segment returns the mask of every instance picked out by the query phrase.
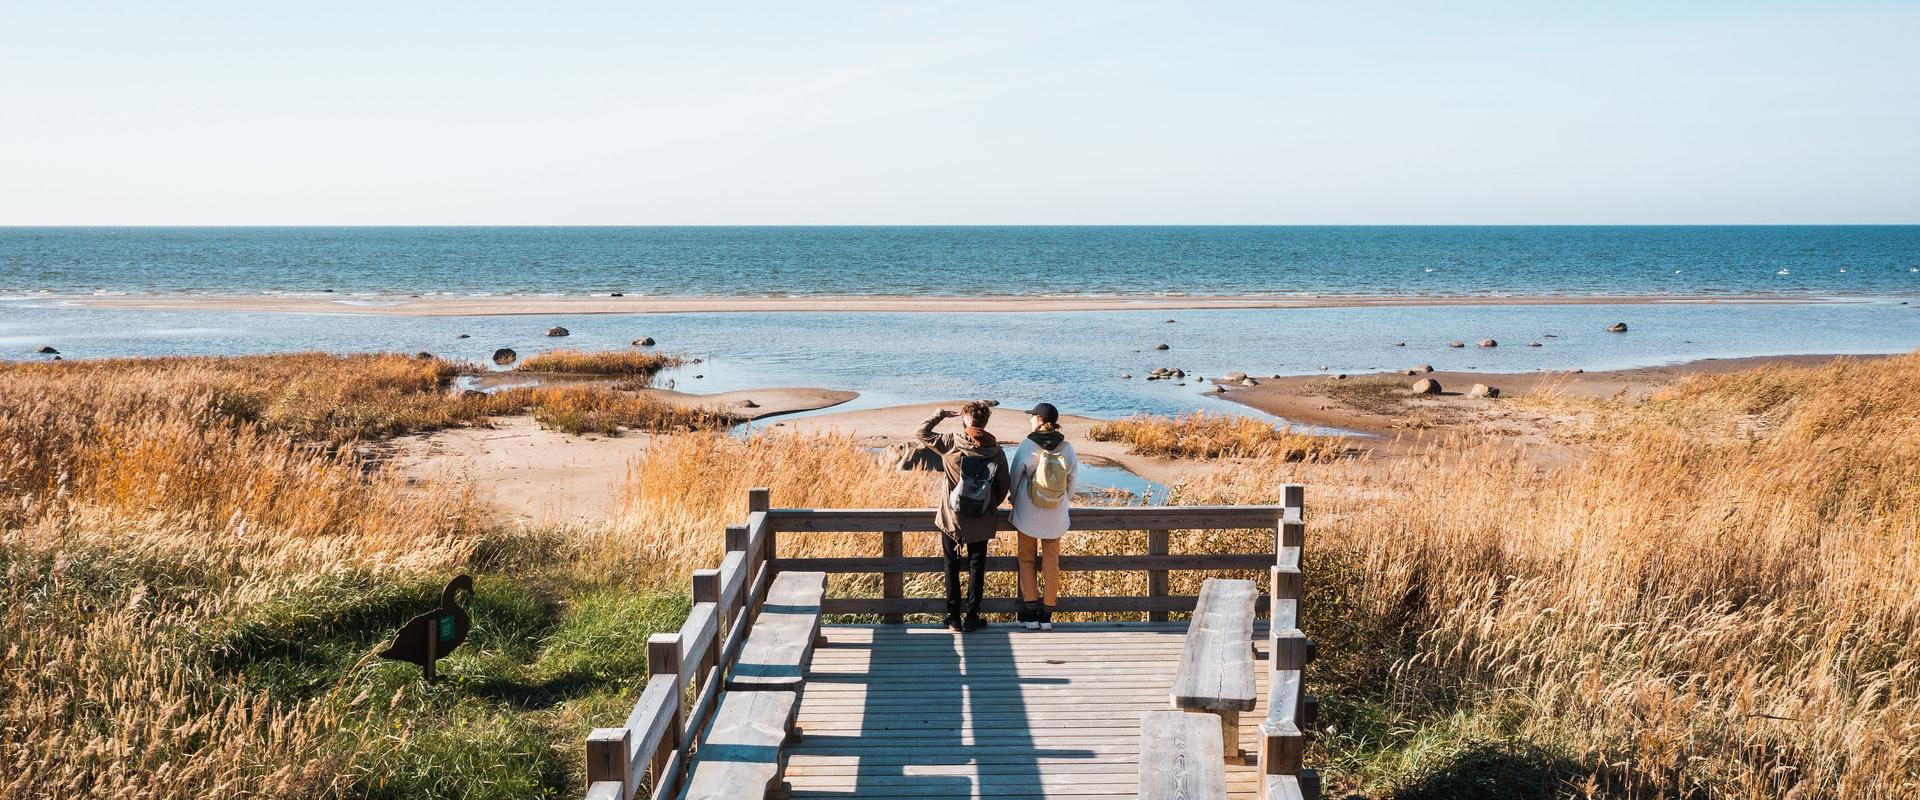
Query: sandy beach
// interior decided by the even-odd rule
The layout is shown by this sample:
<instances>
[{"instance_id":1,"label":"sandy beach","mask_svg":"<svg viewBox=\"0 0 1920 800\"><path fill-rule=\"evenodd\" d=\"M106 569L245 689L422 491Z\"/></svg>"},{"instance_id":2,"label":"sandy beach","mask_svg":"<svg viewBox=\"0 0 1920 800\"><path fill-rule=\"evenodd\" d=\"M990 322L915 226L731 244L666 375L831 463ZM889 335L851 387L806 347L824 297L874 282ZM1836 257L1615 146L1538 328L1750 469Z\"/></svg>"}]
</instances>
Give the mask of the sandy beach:
<instances>
[{"instance_id":1,"label":"sandy beach","mask_svg":"<svg viewBox=\"0 0 1920 800\"><path fill-rule=\"evenodd\" d=\"M176 295L91 297L74 298L69 302L89 308L199 310L413 316L478 316L764 312L997 312L1461 306L1688 304L1795 304L1846 302L1841 298L1755 294L1729 295L1537 295L1533 296L1407 295L1064 296L998 295L943 297L911 296L801 296L763 297L694 296L486 297L371 297L326 294L289 296Z\"/></svg>"}]
</instances>

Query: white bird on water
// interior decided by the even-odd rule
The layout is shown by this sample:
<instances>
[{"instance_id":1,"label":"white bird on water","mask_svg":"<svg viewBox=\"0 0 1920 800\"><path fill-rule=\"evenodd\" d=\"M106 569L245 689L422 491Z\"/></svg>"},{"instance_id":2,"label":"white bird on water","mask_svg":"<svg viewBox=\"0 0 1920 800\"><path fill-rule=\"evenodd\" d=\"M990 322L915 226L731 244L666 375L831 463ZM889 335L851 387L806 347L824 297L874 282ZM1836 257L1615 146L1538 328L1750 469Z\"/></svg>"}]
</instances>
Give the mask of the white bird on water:
<instances>
[{"instance_id":1,"label":"white bird on water","mask_svg":"<svg viewBox=\"0 0 1920 800\"><path fill-rule=\"evenodd\" d=\"M1789 275L1790 273L1788 269L1783 268L1776 273L1778 275Z\"/></svg>"},{"instance_id":2,"label":"white bird on water","mask_svg":"<svg viewBox=\"0 0 1920 800\"><path fill-rule=\"evenodd\" d=\"M1424 270L1427 273L1431 273L1436 271L1435 268L1429 267Z\"/></svg>"}]
</instances>

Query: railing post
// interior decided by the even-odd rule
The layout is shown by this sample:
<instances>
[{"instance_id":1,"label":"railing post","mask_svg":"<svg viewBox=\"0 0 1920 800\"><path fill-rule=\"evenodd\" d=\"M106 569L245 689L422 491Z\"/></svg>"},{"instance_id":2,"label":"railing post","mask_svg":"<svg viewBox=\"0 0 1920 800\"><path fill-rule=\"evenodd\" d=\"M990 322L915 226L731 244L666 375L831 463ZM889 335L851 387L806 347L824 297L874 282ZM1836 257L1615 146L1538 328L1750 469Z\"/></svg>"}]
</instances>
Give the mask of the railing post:
<instances>
[{"instance_id":1,"label":"railing post","mask_svg":"<svg viewBox=\"0 0 1920 800\"><path fill-rule=\"evenodd\" d=\"M748 514L770 511L770 489L762 487L749 489L748 498ZM769 521L763 524L761 552L755 557L761 561L771 561L776 557L775 532Z\"/></svg>"},{"instance_id":2,"label":"railing post","mask_svg":"<svg viewBox=\"0 0 1920 800\"><path fill-rule=\"evenodd\" d=\"M726 616L726 609L719 608L720 592L720 570L716 568L695 570L692 575L692 600L694 604L705 603L714 603L714 634L700 662L693 671L697 690L704 689L709 670L719 663L719 657L724 637L725 626L729 621Z\"/></svg>"},{"instance_id":3,"label":"railing post","mask_svg":"<svg viewBox=\"0 0 1920 800\"><path fill-rule=\"evenodd\" d=\"M676 633L654 633L647 642L649 674L672 676L673 686L672 716L660 749L652 755L651 764L656 790L662 785L677 784L677 775L668 775L668 766L675 764L684 764L684 758L674 759L675 754L684 752L686 745L684 738L684 673L680 658L681 636Z\"/></svg>"},{"instance_id":4,"label":"railing post","mask_svg":"<svg viewBox=\"0 0 1920 800\"><path fill-rule=\"evenodd\" d=\"M631 767L630 754L632 730L623 728L594 728L588 737L586 749L586 764L587 780L589 784L602 781L617 782L622 786L622 799L631 798L635 789Z\"/></svg>"},{"instance_id":5,"label":"railing post","mask_svg":"<svg viewBox=\"0 0 1920 800\"><path fill-rule=\"evenodd\" d=\"M1274 566L1270 570L1270 695L1269 722L1263 725L1258 760L1262 776L1297 776L1305 797L1318 797L1317 776L1301 766L1305 731L1317 715L1317 700L1304 693L1304 669L1315 657L1315 645L1299 632L1300 603L1304 595L1303 557L1304 541L1304 485L1290 484L1283 487L1283 516L1277 523Z\"/></svg>"},{"instance_id":6,"label":"railing post","mask_svg":"<svg viewBox=\"0 0 1920 800\"><path fill-rule=\"evenodd\" d=\"M904 572L893 570L882 573L882 595L885 600L904 599ZM882 533L882 558L895 559L904 557L903 532L892 531ZM884 624L901 624L904 620L904 615L899 613L887 613L880 616Z\"/></svg>"},{"instance_id":7,"label":"railing post","mask_svg":"<svg viewBox=\"0 0 1920 800\"><path fill-rule=\"evenodd\" d=\"M1147 573L1147 593L1150 598L1165 598L1169 593L1168 578L1169 572L1164 569L1149 569ZM1147 535L1147 555L1152 556L1161 556L1168 555L1170 534L1169 530L1148 530ZM1169 620L1169 613L1164 610L1153 610L1148 612L1148 621L1163 622Z\"/></svg>"}]
</instances>

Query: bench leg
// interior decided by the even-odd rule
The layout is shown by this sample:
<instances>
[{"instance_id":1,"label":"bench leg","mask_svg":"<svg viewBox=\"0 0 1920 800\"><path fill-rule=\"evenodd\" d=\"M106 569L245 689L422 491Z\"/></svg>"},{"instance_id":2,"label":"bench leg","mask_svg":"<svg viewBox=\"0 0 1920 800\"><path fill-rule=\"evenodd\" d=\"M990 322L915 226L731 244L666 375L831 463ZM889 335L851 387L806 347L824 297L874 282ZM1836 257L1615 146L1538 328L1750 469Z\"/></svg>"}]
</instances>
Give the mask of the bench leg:
<instances>
[{"instance_id":1,"label":"bench leg","mask_svg":"<svg viewBox=\"0 0 1920 800\"><path fill-rule=\"evenodd\" d=\"M1223 754L1227 763L1246 763L1246 759L1240 748L1239 723L1239 711L1211 711L1221 719L1223 742Z\"/></svg>"}]
</instances>

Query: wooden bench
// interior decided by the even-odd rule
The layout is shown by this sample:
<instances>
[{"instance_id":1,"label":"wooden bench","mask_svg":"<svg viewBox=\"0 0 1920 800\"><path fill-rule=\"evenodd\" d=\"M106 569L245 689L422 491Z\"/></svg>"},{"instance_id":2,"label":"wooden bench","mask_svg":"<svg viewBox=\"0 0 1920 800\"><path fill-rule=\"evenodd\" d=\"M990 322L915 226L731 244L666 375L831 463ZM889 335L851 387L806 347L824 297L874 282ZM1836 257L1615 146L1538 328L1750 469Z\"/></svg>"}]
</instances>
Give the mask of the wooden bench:
<instances>
[{"instance_id":1,"label":"wooden bench","mask_svg":"<svg viewBox=\"0 0 1920 800\"><path fill-rule=\"evenodd\" d=\"M727 690L799 690L803 683L804 672L820 634L821 605L825 590L825 572L781 572L773 580L736 662L728 673Z\"/></svg>"},{"instance_id":2,"label":"wooden bench","mask_svg":"<svg viewBox=\"0 0 1920 800\"><path fill-rule=\"evenodd\" d=\"M1147 711L1142 718L1138 797L1142 800L1225 800L1227 793L1226 771L1223 761L1221 722L1215 715L1174 710Z\"/></svg>"},{"instance_id":3,"label":"wooden bench","mask_svg":"<svg viewBox=\"0 0 1920 800\"><path fill-rule=\"evenodd\" d=\"M1255 708L1257 697L1252 640L1258 587L1253 581L1210 578L1205 581L1190 622L1171 693L1172 705L1177 709L1211 712L1220 718L1224 757L1240 759L1238 715Z\"/></svg>"},{"instance_id":4,"label":"wooden bench","mask_svg":"<svg viewBox=\"0 0 1920 800\"><path fill-rule=\"evenodd\" d=\"M780 793L779 783L784 765L783 745L786 741L788 728L798 708L798 694L784 691L744 691L724 693L710 725L698 739L685 790L680 797L684 800L737 800L741 798L758 798Z\"/></svg>"}]
</instances>

